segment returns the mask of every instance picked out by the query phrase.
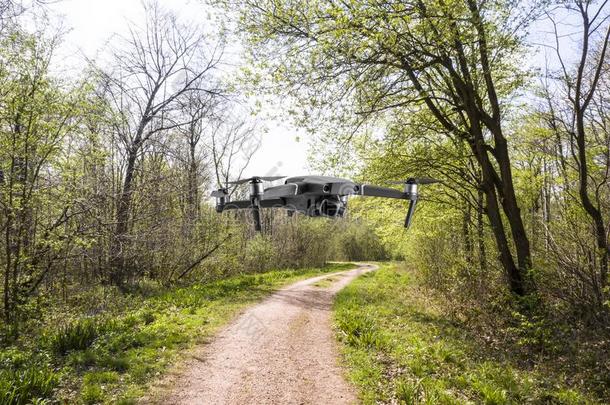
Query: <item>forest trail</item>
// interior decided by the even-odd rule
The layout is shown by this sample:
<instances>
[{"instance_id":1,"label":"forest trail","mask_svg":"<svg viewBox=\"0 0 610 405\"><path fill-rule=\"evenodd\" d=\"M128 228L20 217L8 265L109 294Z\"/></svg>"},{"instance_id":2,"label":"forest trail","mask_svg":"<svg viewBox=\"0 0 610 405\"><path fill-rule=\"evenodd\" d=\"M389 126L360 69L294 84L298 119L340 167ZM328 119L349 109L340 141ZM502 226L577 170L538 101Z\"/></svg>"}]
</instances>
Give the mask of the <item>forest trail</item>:
<instances>
[{"instance_id":1,"label":"forest trail","mask_svg":"<svg viewBox=\"0 0 610 405\"><path fill-rule=\"evenodd\" d=\"M169 388L151 402L170 404L318 404L322 403L349 404L357 402L355 391L345 380L339 364L336 344L331 326L331 309L334 295L356 277L378 267L371 264L360 264L357 269L315 277L295 283L278 291L261 303L249 308L207 344L198 349L178 372L171 373L162 383Z\"/></svg>"}]
</instances>

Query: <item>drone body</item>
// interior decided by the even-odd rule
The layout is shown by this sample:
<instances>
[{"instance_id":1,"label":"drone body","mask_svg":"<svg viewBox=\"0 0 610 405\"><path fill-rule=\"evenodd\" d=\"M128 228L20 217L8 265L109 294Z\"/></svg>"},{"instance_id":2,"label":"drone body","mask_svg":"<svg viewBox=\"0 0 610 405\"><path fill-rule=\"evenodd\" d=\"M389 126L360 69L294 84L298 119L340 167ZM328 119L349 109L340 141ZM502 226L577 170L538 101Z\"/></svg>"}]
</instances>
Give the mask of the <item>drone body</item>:
<instances>
[{"instance_id":1,"label":"drone body","mask_svg":"<svg viewBox=\"0 0 610 405\"><path fill-rule=\"evenodd\" d=\"M347 179L323 176L301 176L287 178L284 184L272 187L264 188L263 181L279 180L285 177L256 177L230 182L230 184L240 184L249 183L250 189L250 200L230 201L227 188L214 191L211 195L216 198L216 210L220 212L233 209L251 209L256 230L261 231L260 208L283 208L291 215L297 212L313 217L341 217L345 214L347 207L347 200L350 195L358 195L402 199L410 201L405 221L405 227L409 228L418 196L418 184L430 184L438 181L431 179L419 179L411 178L400 183L404 185L403 191L373 185L356 183Z\"/></svg>"}]
</instances>

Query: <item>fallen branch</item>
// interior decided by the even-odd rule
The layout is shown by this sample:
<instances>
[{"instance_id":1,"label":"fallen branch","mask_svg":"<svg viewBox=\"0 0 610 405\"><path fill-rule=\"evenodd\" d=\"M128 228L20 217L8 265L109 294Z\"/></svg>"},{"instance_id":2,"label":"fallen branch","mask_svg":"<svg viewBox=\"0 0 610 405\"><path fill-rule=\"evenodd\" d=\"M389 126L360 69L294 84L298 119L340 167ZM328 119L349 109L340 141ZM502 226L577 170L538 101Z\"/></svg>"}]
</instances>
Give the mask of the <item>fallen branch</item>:
<instances>
[{"instance_id":1,"label":"fallen branch","mask_svg":"<svg viewBox=\"0 0 610 405\"><path fill-rule=\"evenodd\" d=\"M233 234L228 234L225 238L209 251L204 254L201 256L190 265L177 277L175 281L177 281L181 279L188 274L195 268L204 260L212 254L228 240L232 235Z\"/></svg>"}]
</instances>

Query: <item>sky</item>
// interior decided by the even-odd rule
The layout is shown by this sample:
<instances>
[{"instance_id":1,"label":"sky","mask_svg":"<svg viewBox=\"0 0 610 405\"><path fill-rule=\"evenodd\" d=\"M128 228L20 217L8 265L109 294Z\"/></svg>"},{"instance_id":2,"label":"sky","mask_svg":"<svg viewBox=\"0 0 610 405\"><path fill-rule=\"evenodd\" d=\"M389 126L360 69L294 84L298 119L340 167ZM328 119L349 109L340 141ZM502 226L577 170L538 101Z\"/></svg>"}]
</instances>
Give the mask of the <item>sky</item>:
<instances>
[{"instance_id":1,"label":"sky","mask_svg":"<svg viewBox=\"0 0 610 405\"><path fill-rule=\"evenodd\" d=\"M101 54L114 35L126 34L129 25L142 20L142 8L140 0L63 0L49 4L50 12L60 18L67 31L60 52L63 66L83 66L85 58L94 59ZM267 132L261 135L261 145L244 174L248 176L273 174L290 176L307 173L307 143L302 141L298 142L297 137L303 138L303 133L291 126L289 122L276 118L259 117L260 125L267 128ZM159 0L162 5L175 11L182 18L206 25L211 21L209 11L200 0ZM225 54L225 62L228 68L237 64L239 59L239 50L228 50ZM267 109L281 109L281 105L266 105Z\"/></svg>"}]
</instances>

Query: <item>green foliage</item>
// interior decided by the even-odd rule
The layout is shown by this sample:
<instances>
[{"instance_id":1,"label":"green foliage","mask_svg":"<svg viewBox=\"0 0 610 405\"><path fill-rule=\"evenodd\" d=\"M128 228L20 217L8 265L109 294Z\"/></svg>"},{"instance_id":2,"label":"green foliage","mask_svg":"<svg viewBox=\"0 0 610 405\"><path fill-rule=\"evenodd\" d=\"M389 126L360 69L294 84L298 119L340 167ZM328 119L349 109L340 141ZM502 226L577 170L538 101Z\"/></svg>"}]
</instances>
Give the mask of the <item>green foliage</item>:
<instances>
[{"instance_id":1,"label":"green foliage","mask_svg":"<svg viewBox=\"0 0 610 405\"><path fill-rule=\"evenodd\" d=\"M84 318L59 326L56 332L51 332L46 338L47 343L56 354L64 355L73 350L83 350L89 348L100 334L105 329L106 325L95 318Z\"/></svg>"},{"instance_id":2,"label":"green foliage","mask_svg":"<svg viewBox=\"0 0 610 405\"><path fill-rule=\"evenodd\" d=\"M338 256L346 260L352 261L371 260L382 260L387 259L387 253L379 237L373 228L364 221L350 222L336 230L337 234L338 244L339 249Z\"/></svg>"},{"instance_id":3,"label":"green foliage","mask_svg":"<svg viewBox=\"0 0 610 405\"><path fill-rule=\"evenodd\" d=\"M268 269L276 262L276 256L281 252L277 252L271 240L261 235L256 235L253 239L248 242L247 246L242 259L244 264L244 268L249 271L258 272Z\"/></svg>"},{"instance_id":4,"label":"green foliage","mask_svg":"<svg viewBox=\"0 0 610 405\"><path fill-rule=\"evenodd\" d=\"M367 314L363 314L362 311L356 308L352 308L346 311L350 313L345 313L337 314L337 324L343 340L348 344L357 347L382 349L383 343L383 339L379 331L371 318Z\"/></svg>"},{"instance_id":5,"label":"green foliage","mask_svg":"<svg viewBox=\"0 0 610 405\"><path fill-rule=\"evenodd\" d=\"M504 342L499 351L488 345L478 332L472 332L463 324L453 319L441 310L443 304L420 287L414 273L400 266L385 264L377 272L359 278L339 293L335 305L335 315L339 340L344 342L343 356L348 366L350 379L358 386L364 403L446 404L477 403L494 404L529 403L551 403L574 404L603 402L602 397L598 398L587 392L579 382L564 383L571 374L541 364L542 371L537 371L519 360L519 346ZM373 339L362 336L383 336L382 344Z\"/></svg>"}]
</instances>

